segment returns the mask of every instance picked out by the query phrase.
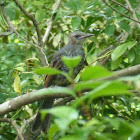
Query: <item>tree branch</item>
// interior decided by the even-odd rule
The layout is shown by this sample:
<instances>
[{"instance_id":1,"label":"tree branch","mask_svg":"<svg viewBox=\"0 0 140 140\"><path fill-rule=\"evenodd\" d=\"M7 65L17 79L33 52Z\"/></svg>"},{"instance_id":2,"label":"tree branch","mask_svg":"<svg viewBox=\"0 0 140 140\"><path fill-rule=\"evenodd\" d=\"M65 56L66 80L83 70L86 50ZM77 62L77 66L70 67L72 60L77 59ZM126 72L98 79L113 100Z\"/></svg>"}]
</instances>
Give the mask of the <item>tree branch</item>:
<instances>
[{"instance_id":1,"label":"tree branch","mask_svg":"<svg viewBox=\"0 0 140 140\"><path fill-rule=\"evenodd\" d=\"M56 86L56 94L48 94L52 88L46 88L42 89L32 92L22 95L12 99L1 104L0 105L0 116L1 116L7 113L19 108L23 106L39 100L49 97L56 98L61 98L69 96L68 94L59 92L59 89L58 91Z\"/></svg>"},{"instance_id":2,"label":"tree branch","mask_svg":"<svg viewBox=\"0 0 140 140\"><path fill-rule=\"evenodd\" d=\"M127 4L129 8L132 12L133 16L134 19L138 21L138 18L137 18L135 13L129 1L130 0L125 0L125 1ZM137 24L140 29L140 24L137 23Z\"/></svg>"},{"instance_id":3,"label":"tree branch","mask_svg":"<svg viewBox=\"0 0 140 140\"><path fill-rule=\"evenodd\" d=\"M5 10L4 9L4 5L5 4L1 5L1 10L4 18L9 27L9 32L6 32L0 33L0 38L2 36L6 36L10 35L14 33L16 33L18 37L19 38L28 43L40 49L36 44L32 43L29 41L21 37L21 36L15 29L13 25L10 21L7 15L6 14Z\"/></svg>"},{"instance_id":4,"label":"tree branch","mask_svg":"<svg viewBox=\"0 0 140 140\"><path fill-rule=\"evenodd\" d=\"M140 21L134 19L130 17L125 14L124 14L112 7L104 0L102 0L105 4L113 10L117 12L127 18L136 22L140 24Z\"/></svg>"},{"instance_id":5,"label":"tree branch","mask_svg":"<svg viewBox=\"0 0 140 140\"><path fill-rule=\"evenodd\" d=\"M0 122L6 122L11 123L12 127L13 126L17 133L20 139L20 140L24 140L24 139L21 132L19 130L17 126L17 125L14 120L7 118L2 118L1 120L0 118Z\"/></svg>"},{"instance_id":6,"label":"tree branch","mask_svg":"<svg viewBox=\"0 0 140 140\"><path fill-rule=\"evenodd\" d=\"M33 23L34 26L36 30L38 38L38 45L41 46L42 46L42 39L40 30L38 24L33 15L27 12L20 3L16 0L13 1L16 3L16 4L25 15L30 18Z\"/></svg>"},{"instance_id":7,"label":"tree branch","mask_svg":"<svg viewBox=\"0 0 140 140\"><path fill-rule=\"evenodd\" d=\"M23 123L19 130L20 132L23 135L23 137L26 137L24 136L23 132L27 124L28 124L31 122L35 119L36 115L34 115L30 118L28 120L23 120ZM17 136L15 140L19 140L19 136L17 135ZM25 139L25 138L24 139Z\"/></svg>"},{"instance_id":8,"label":"tree branch","mask_svg":"<svg viewBox=\"0 0 140 140\"><path fill-rule=\"evenodd\" d=\"M0 38L2 36L6 36L10 35L14 33L14 28L7 16L4 9L4 4L0 5L2 13L3 16L5 20L9 27L8 31L9 30L10 31L6 32L0 33Z\"/></svg>"},{"instance_id":9,"label":"tree branch","mask_svg":"<svg viewBox=\"0 0 140 140\"><path fill-rule=\"evenodd\" d=\"M33 23L34 26L37 33L38 40L38 44L36 45L39 45L40 48L38 50L41 62L43 66L44 66L48 65L48 61L44 52L43 48L43 44L40 30L38 24L33 15L27 12L20 3L16 0L13 1L16 3L16 4L25 15L30 18L30 19Z\"/></svg>"},{"instance_id":10,"label":"tree branch","mask_svg":"<svg viewBox=\"0 0 140 140\"><path fill-rule=\"evenodd\" d=\"M62 0L57 0L55 6L55 7L52 13L53 13L49 24L46 30L45 34L43 38L43 47L48 39L50 32L52 28L53 23L55 19L57 12L58 7L59 8L61 1Z\"/></svg>"},{"instance_id":11,"label":"tree branch","mask_svg":"<svg viewBox=\"0 0 140 140\"><path fill-rule=\"evenodd\" d=\"M51 88L47 88L41 89L37 91L31 92L17 97L5 102L2 104L0 104L0 116L1 116L7 113L19 108L23 106L39 100L49 97L56 98L62 98L71 96L66 93L62 93L57 90L57 86L56 88L56 94L47 94L50 93ZM96 81L111 80L118 79L116 78L127 76L131 76L135 75L140 74L140 64L135 66L134 66L118 71L114 72L115 75L105 78L94 80L96 83Z\"/></svg>"},{"instance_id":12,"label":"tree branch","mask_svg":"<svg viewBox=\"0 0 140 140\"><path fill-rule=\"evenodd\" d=\"M117 1L113 0L109 0L114 3L115 3L120 6L124 8L130 12L132 15L133 11L130 10L132 9L129 9L122 4Z\"/></svg>"}]
</instances>

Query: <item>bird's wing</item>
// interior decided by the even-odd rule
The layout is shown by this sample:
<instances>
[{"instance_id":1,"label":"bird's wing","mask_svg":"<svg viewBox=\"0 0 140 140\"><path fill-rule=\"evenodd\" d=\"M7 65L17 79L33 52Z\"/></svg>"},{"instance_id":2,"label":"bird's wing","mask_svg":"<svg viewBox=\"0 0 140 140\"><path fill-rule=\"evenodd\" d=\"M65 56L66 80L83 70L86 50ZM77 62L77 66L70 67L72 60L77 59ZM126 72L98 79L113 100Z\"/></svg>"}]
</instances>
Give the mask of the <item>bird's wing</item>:
<instances>
[{"instance_id":1,"label":"bird's wing","mask_svg":"<svg viewBox=\"0 0 140 140\"><path fill-rule=\"evenodd\" d=\"M62 67L62 62L60 58L55 60L50 64L50 67L57 68L55 69L60 69L61 65ZM50 82L53 78L54 75L46 75L44 83L44 88L48 87Z\"/></svg>"}]
</instances>

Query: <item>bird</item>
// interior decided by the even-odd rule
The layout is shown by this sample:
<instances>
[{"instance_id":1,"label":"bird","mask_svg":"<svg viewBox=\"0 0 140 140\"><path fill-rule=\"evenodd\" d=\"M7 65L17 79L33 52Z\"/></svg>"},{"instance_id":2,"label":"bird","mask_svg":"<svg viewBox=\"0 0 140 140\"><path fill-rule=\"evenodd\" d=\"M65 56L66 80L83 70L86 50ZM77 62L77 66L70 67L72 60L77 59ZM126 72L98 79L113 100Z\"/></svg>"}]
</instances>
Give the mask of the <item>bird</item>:
<instances>
[{"instance_id":1,"label":"bird","mask_svg":"<svg viewBox=\"0 0 140 140\"><path fill-rule=\"evenodd\" d=\"M70 57L81 56L81 60L79 64L74 68L74 72L73 72L75 76L81 71L84 66L85 56L83 45L82 45L86 38L93 36L93 34L86 33L79 31L74 31L76 32L72 32L69 36L68 43L58 51L55 53L50 64L51 67L56 68L64 72L69 72L69 70L64 64L61 58L64 56ZM32 132L34 132L38 130L40 128L43 133L47 131L49 131L48 130L50 126L50 119L51 115L49 114L46 115L44 119L45 120L41 120L41 116L40 111L42 109L48 109L52 108L53 104L55 99L50 97L48 98L43 100L43 101L38 112L32 127ZM59 74L60 75L50 75L46 76L44 84L44 88L46 88L53 85L56 86L66 86L69 84L70 84L64 76Z\"/></svg>"}]
</instances>

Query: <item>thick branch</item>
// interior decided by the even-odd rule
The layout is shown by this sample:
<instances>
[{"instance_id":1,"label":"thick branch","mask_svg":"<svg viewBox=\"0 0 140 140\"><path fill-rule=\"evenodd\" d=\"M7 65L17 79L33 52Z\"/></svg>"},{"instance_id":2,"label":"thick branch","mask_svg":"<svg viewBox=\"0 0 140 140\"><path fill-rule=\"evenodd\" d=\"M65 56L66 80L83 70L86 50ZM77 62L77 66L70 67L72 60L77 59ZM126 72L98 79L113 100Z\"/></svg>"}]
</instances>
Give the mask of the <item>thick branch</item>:
<instances>
[{"instance_id":1,"label":"thick branch","mask_svg":"<svg viewBox=\"0 0 140 140\"><path fill-rule=\"evenodd\" d=\"M37 33L38 39L38 45L41 46L42 46L42 43L41 32L40 32L38 24L33 15L27 12L20 3L16 0L13 1L16 3L16 4L25 15L30 18L33 23Z\"/></svg>"},{"instance_id":2,"label":"thick branch","mask_svg":"<svg viewBox=\"0 0 140 140\"><path fill-rule=\"evenodd\" d=\"M67 94L63 94L58 91L56 87L56 94L48 94L48 93L51 88L43 88L45 89L40 89L40 90L28 93L17 97L5 102L2 104L0 104L0 116L1 116L9 112L19 108L25 105L29 104L38 100L40 100L48 97L61 98L66 97L69 95Z\"/></svg>"},{"instance_id":3,"label":"thick branch","mask_svg":"<svg viewBox=\"0 0 140 140\"><path fill-rule=\"evenodd\" d=\"M58 7L59 8L61 1L62 0L57 0L56 5L55 3L55 7L52 13L53 13L48 27L47 28L45 34L43 38L43 43L45 46L45 44L48 39L49 35L52 28L53 23L55 19L57 12Z\"/></svg>"},{"instance_id":4,"label":"thick branch","mask_svg":"<svg viewBox=\"0 0 140 140\"><path fill-rule=\"evenodd\" d=\"M106 1L107 0L102 0L103 2L113 10L117 12L127 18L136 22L140 24L140 21L134 19L130 17L125 14L124 14L121 12L110 6Z\"/></svg>"},{"instance_id":5,"label":"thick branch","mask_svg":"<svg viewBox=\"0 0 140 140\"><path fill-rule=\"evenodd\" d=\"M116 74L114 76L108 77L103 80L112 80L122 77L128 76L132 76L140 74L140 64L135 66L134 66L121 70L114 72Z\"/></svg>"},{"instance_id":6,"label":"thick branch","mask_svg":"<svg viewBox=\"0 0 140 140\"><path fill-rule=\"evenodd\" d=\"M32 92L22 95L10 100L5 102L6 103L0 104L0 116L1 116L16 109L20 108L20 107L31 103L48 97L58 98L62 98L70 96L68 94L60 93L57 89L56 87L56 94L48 94L48 93L51 88L44 88L46 89L42 89L37 91ZM115 72L114 71L115 75L116 76L113 76L101 79L94 80L95 82L101 80L111 80L116 79L120 77L129 76L140 74L140 63L139 65L133 66L129 68L126 68L126 69Z\"/></svg>"}]
</instances>

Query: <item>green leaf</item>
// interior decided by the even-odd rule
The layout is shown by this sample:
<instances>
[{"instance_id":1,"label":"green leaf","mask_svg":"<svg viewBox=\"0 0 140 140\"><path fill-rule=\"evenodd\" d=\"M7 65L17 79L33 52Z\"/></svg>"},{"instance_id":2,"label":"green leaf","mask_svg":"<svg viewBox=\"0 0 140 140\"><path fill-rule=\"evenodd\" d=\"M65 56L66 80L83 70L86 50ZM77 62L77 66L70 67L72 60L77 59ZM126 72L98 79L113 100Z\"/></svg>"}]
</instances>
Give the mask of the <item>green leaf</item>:
<instances>
[{"instance_id":1,"label":"green leaf","mask_svg":"<svg viewBox=\"0 0 140 140\"><path fill-rule=\"evenodd\" d=\"M129 63L132 63L133 62L135 58L135 54L134 50L130 50L132 51L129 51L128 55L128 59Z\"/></svg>"},{"instance_id":2,"label":"green leaf","mask_svg":"<svg viewBox=\"0 0 140 140\"><path fill-rule=\"evenodd\" d=\"M129 50L137 44L137 41L131 41L126 43L128 47L128 51Z\"/></svg>"},{"instance_id":3,"label":"green leaf","mask_svg":"<svg viewBox=\"0 0 140 140\"><path fill-rule=\"evenodd\" d=\"M86 139L82 136L84 135L80 136L82 135L69 135L71 136L66 136L59 139L60 140L84 140Z\"/></svg>"},{"instance_id":4,"label":"green leaf","mask_svg":"<svg viewBox=\"0 0 140 140\"><path fill-rule=\"evenodd\" d=\"M113 52L111 56L112 60L115 61L116 60L125 53L128 48L129 50L137 44L137 41L129 41L131 42L124 43L117 47Z\"/></svg>"},{"instance_id":5,"label":"green leaf","mask_svg":"<svg viewBox=\"0 0 140 140\"><path fill-rule=\"evenodd\" d=\"M104 67L98 66L90 66L86 68L85 69L81 74L81 78L83 81L88 80L99 78L108 77L106 76L111 76L112 75L111 72L110 72L106 69Z\"/></svg>"},{"instance_id":6,"label":"green leaf","mask_svg":"<svg viewBox=\"0 0 140 140\"><path fill-rule=\"evenodd\" d=\"M116 60L111 62L111 70L114 70L118 68L122 61L122 58L121 57Z\"/></svg>"},{"instance_id":7,"label":"green leaf","mask_svg":"<svg viewBox=\"0 0 140 140\"><path fill-rule=\"evenodd\" d=\"M122 120L120 124L120 126L118 130L119 130L118 133L119 136L123 136L128 137L132 135L132 133L134 133L133 125L132 125L127 122Z\"/></svg>"},{"instance_id":8,"label":"green leaf","mask_svg":"<svg viewBox=\"0 0 140 140\"><path fill-rule=\"evenodd\" d=\"M94 80L90 81L92 80L88 81L82 81L76 84L74 88L74 89L76 92L81 91L87 89L93 89L99 86L105 82L101 81L95 82Z\"/></svg>"},{"instance_id":9,"label":"green leaf","mask_svg":"<svg viewBox=\"0 0 140 140\"><path fill-rule=\"evenodd\" d=\"M130 28L129 24L124 21L122 21L118 24L120 27L121 28L127 32L131 31L130 30Z\"/></svg>"},{"instance_id":10,"label":"green leaf","mask_svg":"<svg viewBox=\"0 0 140 140\"><path fill-rule=\"evenodd\" d=\"M129 88L130 87L125 84L121 82L115 81L110 81L108 82L107 82L98 87L94 90L93 90L88 93L92 95L90 97L93 99L104 96L108 96L121 95L129 94L130 96L130 92L128 90Z\"/></svg>"},{"instance_id":11,"label":"green leaf","mask_svg":"<svg viewBox=\"0 0 140 140\"><path fill-rule=\"evenodd\" d=\"M55 135L59 130L58 126L55 124L54 124L50 126L48 133L48 140L53 140L53 138Z\"/></svg>"},{"instance_id":12,"label":"green leaf","mask_svg":"<svg viewBox=\"0 0 140 140\"><path fill-rule=\"evenodd\" d=\"M70 0L72 1L67 1L64 5L64 6L69 8L71 11L75 11L77 14L80 9L81 11L81 0ZM83 3L82 2L82 4L83 4Z\"/></svg>"},{"instance_id":13,"label":"green leaf","mask_svg":"<svg viewBox=\"0 0 140 140\"><path fill-rule=\"evenodd\" d=\"M43 21L43 19L45 19L46 14L46 10L44 9L40 9L42 10L38 10L35 15L35 17L37 21L38 23L39 21L39 23Z\"/></svg>"},{"instance_id":14,"label":"green leaf","mask_svg":"<svg viewBox=\"0 0 140 140\"><path fill-rule=\"evenodd\" d=\"M115 30L115 26L113 25L107 25L105 29L105 34L109 35L107 36L112 36L114 34Z\"/></svg>"},{"instance_id":15,"label":"green leaf","mask_svg":"<svg viewBox=\"0 0 140 140\"><path fill-rule=\"evenodd\" d=\"M78 114L77 110L74 109L74 108L66 106L58 106L60 107L56 107L49 109L45 110L41 110L41 114L44 116L47 114L45 113L49 113L56 117L55 121L54 119L55 122L61 130L66 130L66 129L69 125L71 123L75 120L78 119Z\"/></svg>"},{"instance_id":16,"label":"green leaf","mask_svg":"<svg viewBox=\"0 0 140 140\"><path fill-rule=\"evenodd\" d=\"M75 29L79 27L81 23L81 21L82 21L80 17L74 17L73 19L72 17L71 24L73 29Z\"/></svg>"},{"instance_id":17,"label":"green leaf","mask_svg":"<svg viewBox=\"0 0 140 140\"><path fill-rule=\"evenodd\" d=\"M21 85L20 78L17 74L15 77L14 84L13 84L15 92L22 94L21 93Z\"/></svg>"},{"instance_id":18,"label":"green leaf","mask_svg":"<svg viewBox=\"0 0 140 140\"><path fill-rule=\"evenodd\" d=\"M63 55L62 60L66 66L70 69L72 69L77 66L80 62L81 60L81 56L69 57L64 56Z\"/></svg>"},{"instance_id":19,"label":"green leaf","mask_svg":"<svg viewBox=\"0 0 140 140\"><path fill-rule=\"evenodd\" d=\"M33 5L39 6L43 6L45 4L39 1L33 1Z\"/></svg>"},{"instance_id":20,"label":"green leaf","mask_svg":"<svg viewBox=\"0 0 140 140\"><path fill-rule=\"evenodd\" d=\"M10 19L15 20L16 18L16 14L17 14L14 8L11 6L12 4L5 7L5 11L8 17L10 17Z\"/></svg>"},{"instance_id":21,"label":"green leaf","mask_svg":"<svg viewBox=\"0 0 140 140\"><path fill-rule=\"evenodd\" d=\"M34 70L35 73L39 75L45 74L46 75L55 75L63 73L62 72L54 68L50 67L41 67L39 68Z\"/></svg>"},{"instance_id":22,"label":"green leaf","mask_svg":"<svg viewBox=\"0 0 140 140\"><path fill-rule=\"evenodd\" d=\"M84 100L88 99L93 100L99 97L107 96L126 95L131 95L131 94L128 90L129 88L130 87L125 84L121 82L117 81L109 81L107 82L106 82L96 88L92 90L82 97L77 100L74 104L74 106L76 106L80 104L82 100Z\"/></svg>"},{"instance_id":23,"label":"green leaf","mask_svg":"<svg viewBox=\"0 0 140 140\"><path fill-rule=\"evenodd\" d=\"M116 60L126 52L127 48L127 43L123 43L125 44L122 44L115 49L111 55L112 60L115 61Z\"/></svg>"}]
</instances>

